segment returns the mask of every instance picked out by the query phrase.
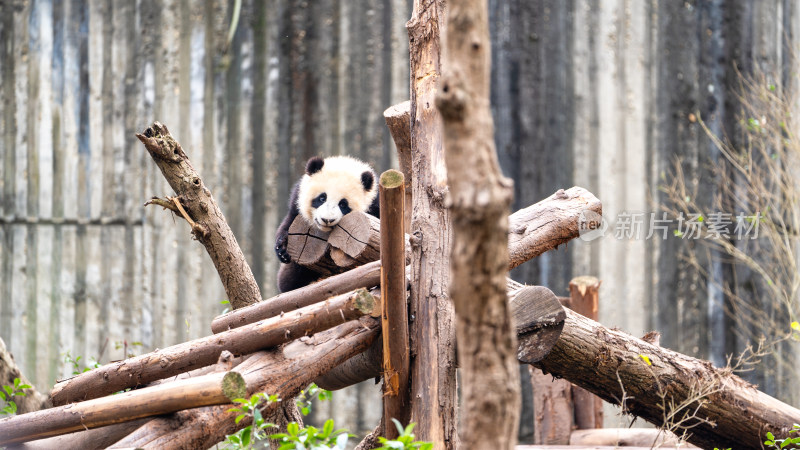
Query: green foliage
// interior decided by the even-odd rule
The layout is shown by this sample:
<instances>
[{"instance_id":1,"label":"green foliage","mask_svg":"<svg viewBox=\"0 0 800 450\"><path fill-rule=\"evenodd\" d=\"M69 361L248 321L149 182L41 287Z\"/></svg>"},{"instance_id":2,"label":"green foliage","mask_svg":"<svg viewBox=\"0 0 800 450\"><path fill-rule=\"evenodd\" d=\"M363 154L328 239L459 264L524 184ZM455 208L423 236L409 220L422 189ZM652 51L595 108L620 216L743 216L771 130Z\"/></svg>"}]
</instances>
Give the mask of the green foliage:
<instances>
[{"instance_id":1,"label":"green foliage","mask_svg":"<svg viewBox=\"0 0 800 450\"><path fill-rule=\"evenodd\" d=\"M780 449L796 449L800 448L800 424L794 424L792 430L789 431L789 435L796 433L798 434L793 437L788 437L785 439L776 439L774 435L770 432L765 433L767 439L763 444L769 448Z\"/></svg>"},{"instance_id":2,"label":"green foliage","mask_svg":"<svg viewBox=\"0 0 800 450\"><path fill-rule=\"evenodd\" d=\"M302 428L295 422L288 424L286 433L277 433L270 436L271 439L275 439L280 441L280 445L279 450L344 450L350 437L354 437L344 429L334 430L334 420L328 419L324 424L322 429L318 429L313 426L307 426Z\"/></svg>"},{"instance_id":3,"label":"green foliage","mask_svg":"<svg viewBox=\"0 0 800 450\"><path fill-rule=\"evenodd\" d=\"M223 442L223 448L236 449L250 449L262 447L258 444L267 438L266 429L276 426L265 421L261 414L260 409L269 404L280 401L276 395L268 395L265 393L256 393L248 399L235 399L234 402L240 405L229 410L239 413L235 419L235 423L238 424L244 419L248 417L252 418L252 424L233 434L226 437L226 441Z\"/></svg>"},{"instance_id":4,"label":"green foliage","mask_svg":"<svg viewBox=\"0 0 800 450\"><path fill-rule=\"evenodd\" d=\"M17 411L17 406L13 399L16 396L24 397L26 395L22 390L31 388L31 386L26 384L22 384L19 378L14 378L13 385L3 385L0 391L0 401L2 405L2 409L0 409L0 415L15 415Z\"/></svg>"},{"instance_id":5,"label":"green foliage","mask_svg":"<svg viewBox=\"0 0 800 450\"><path fill-rule=\"evenodd\" d=\"M84 365L80 363L82 356L78 356L73 359L69 351L64 354L64 362L72 366L72 371L73 375L77 375L95 368L102 366L96 359L92 357L92 362L90 365L91 367Z\"/></svg>"},{"instance_id":6,"label":"green foliage","mask_svg":"<svg viewBox=\"0 0 800 450\"><path fill-rule=\"evenodd\" d=\"M393 418L392 420L399 433L398 439L390 440L383 437L379 437L379 442L383 445L377 449L380 450L406 450L410 449L429 450L433 450L433 443L429 442L415 441L415 435L412 433L415 423L409 424L405 429L398 420Z\"/></svg>"},{"instance_id":7,"label":"green foliage","mask_svg":"<svg viewBox=\"0 0 800 450\"><path fill-rule=\"evenodd\" d=\"M303 415L306 416L311 412L312 407L312 403L315 398L321 401L327 401L332 399L332 392L319 387L313 382L309 387L300 392L296 399L296 403L298 408Z\"/></svg>"}]
</instances>

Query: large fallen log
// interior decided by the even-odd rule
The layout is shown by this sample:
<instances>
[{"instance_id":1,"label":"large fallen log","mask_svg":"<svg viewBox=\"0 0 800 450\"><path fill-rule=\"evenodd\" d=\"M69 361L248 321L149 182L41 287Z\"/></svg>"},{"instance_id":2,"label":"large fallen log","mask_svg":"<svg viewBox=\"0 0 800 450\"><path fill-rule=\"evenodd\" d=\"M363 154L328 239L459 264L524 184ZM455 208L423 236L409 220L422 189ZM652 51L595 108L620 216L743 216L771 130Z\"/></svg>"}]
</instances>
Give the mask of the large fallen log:
<instances>
[{"instance_id":1,"label":"large fallen log","mask_svg":"<svg viewBox=\"0 0 800 450\"><path fill-rule=\"evenodd\" d=\"M104 426L201 406L231 403L233 399L246 396L245 381L238 372L226 372L221 374L212 374L163 384L139 390L126 392L116 395L60 407L56 407L0 420L0 446Z\"/></svg>"},{"instance_id":2,"label":"large fallen log","mask_svg":"<svg viewBox=\"0 0 800 450\"><path fill-rule=\"evenodd\" d=\"M544 372L567 380L614 404L622 404L624 410L658 426L663 426L680 435L686 430L689 442L703 448L745 448L760 449L768 431L778 437L786 437L793 424L800 423L800 410L771 397L732 373L730 369L712 367L710 362L687 356L652 344L617 330L608 329L600 324L569 310L562 334L550 353L534 365ZM520 346L524 345L527 337L520 336Z\"/></svg>"},{"instance_id":3,"label":"large fallen log","mask_svg":"<svg viewBox=\"0 0 800 450\"><path fill-rule=\"evenodd\" d=\"M279 395L283 402L293 402L293 398L315 378L368 348L380 333L380 321L370 317L363 317L358 320L349 322L307 338L300 339L286 345L282 348L255 355L236 368L244 378L248 387L255 386L254 392L263 392ZM236 424L235 419L238 413L229 411L230 405L184 411L162 418L154 419L111 448L134 448L185 449L208 448L249 423L248 418ZM266 417L280 405L271 403L262 412Z\"/></svg>"},{"instance_id":4,"label":"large fallen log","mask_svg":"<svg viewBox=\"0 0 800 450\"><path fill-rule=\"evenodd\" d=\"M236 355L248 354L324 330L367 314L378 316L380 311L372 295L363 288L286 314L210 336L189 341L139 356L99 367L56 384L51 394L54 404L58 405L105 396L123 389L141 386L156 380L173 376L192 369L215 363L223 351L228 351Z\"/></svg>"}]
</instances>

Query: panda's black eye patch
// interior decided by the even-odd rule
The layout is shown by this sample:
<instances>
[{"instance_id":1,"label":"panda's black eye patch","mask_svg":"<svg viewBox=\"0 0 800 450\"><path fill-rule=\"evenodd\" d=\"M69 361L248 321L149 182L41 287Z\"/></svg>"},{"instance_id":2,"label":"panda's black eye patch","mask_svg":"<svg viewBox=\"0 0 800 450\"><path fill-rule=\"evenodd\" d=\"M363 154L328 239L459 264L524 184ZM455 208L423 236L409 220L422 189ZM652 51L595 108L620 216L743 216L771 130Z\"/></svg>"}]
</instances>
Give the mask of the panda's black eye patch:
<instances>
[{"instance_id":1,"label":"panda's black eye patch","mask_svg":"<svg viewBox=\"0 0 800 450\"><path fill-rule=\"evenodd\" d=\"M343 216L347 214L353 210L349 207L349 203L347 199L341 199L338 205L342 213Z\"/></svg>"},{"instance_id":2,"label":"panda's black eye patch","mask_svg":"<svg viewBox=\"0 0 800 450\"><path fill-rule=\"evenodd\" d=\"M318 208L325 203L327 199L327 195L323 192L316 197L312 200L311 205L314 208Z\"/></svg>"}]
</instances>

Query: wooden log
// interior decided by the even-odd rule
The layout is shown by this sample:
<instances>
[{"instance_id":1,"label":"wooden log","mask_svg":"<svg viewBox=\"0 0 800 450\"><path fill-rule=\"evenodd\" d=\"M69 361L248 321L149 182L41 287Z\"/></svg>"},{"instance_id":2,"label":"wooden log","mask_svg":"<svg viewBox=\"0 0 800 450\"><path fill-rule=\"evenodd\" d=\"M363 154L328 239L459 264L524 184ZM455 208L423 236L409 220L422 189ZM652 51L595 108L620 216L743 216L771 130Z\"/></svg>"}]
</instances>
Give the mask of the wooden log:
<instances>
[{"instance_id":1,"label":"wooden log","mask_svg":"<svg viewBox=\"0 0 800 450\"><path fill-rule=\"evenodd\" d=\"M561 189L549 197L533 205L513 213L509 218L509 232L508 243L510 252L509 269L513 268L545 252L556 248L579 236L582 226L587 225L580 222L586 216L599 217L602 213L602 206L600 202L592 193L581 187L573 187L566 190Z\"/></svg>"},{"instance_id":2,"label":"wooden log","mask_svg":"<svg viewBox=\"0 0 800 450\"><path fill-rule=\"evenodd\" d=\"M317 334L312 337L296 340L279 349L258 353L243 363L237 370L242 373L248 388L253 387L248 393L261 392L278 395L285 402L289 402L314 379L369 347L379 334L380 320L369 317L363 317ZM136 448L183 449L208 448L243 427L249 425L249 418L235 424L236 413L229 411L230 405L179 412L170 416L154 419L111 448ZM279 406L273 403L262 410L262 414L268 414Z\"/></svg>"},{"instance_id":3,"label":"wooden log","mask_svg":"<svg viewBox=\"0 0 800 450\"><path fill-rule=\"evenodd\" d=\"M364 288L353 292L340 295L323 302L311 305L287 314L206 337L179 344L147 354L99 367L61 382L55 386L51 395L54 404L61 405L75 401L101 397L123 389L144 385L153 381L176 375L191 369L215 363L222 352L226 350L234 354L246 354L277 345L333 327L366 314L379 315L379 306Z\"/></svg>"},{"instance_id":4,"label":"wooden log","mask_svg":"<svg viewBox=\"0 0 800 450\"><path fill-rule=\"evenodd\" d=\"M382 174L379 181L381 219L381 243L380 252L382 268L381 273L383 368L384 413L383 422L390 425L385 427L384 436L390 439L398 438L398 432L391 419L395 419L404 424L409 423L410 413L409 382L409 353L407 285L406 278L404 215L404 178L402 173L394 170L389 170Z\"/></svg>"},{"instance_id":5,"label":"wooden log","mask_svg":"<svg viewBox=\"0 0 800 450\"><path fill-rule=\"evenodd\" d=\"M410 109L411 103L409 100L387 108L383 113L387 126L394 141L398 157L399 167L404 176L405 184L404 188L405 192L404 227L407 231L411 229L412 197L412 188L411 184L412 176L411 133Z\"/></svg>"},{"instance_id":6,"label":"wooden log","mask_svg":"<svg viewBox=\"0 0 800 450\"><path fill-rule=\"evenodd\" d=\"M345 254L356 261L360 265L380 259L381 242L380 219L370 215L361 213L356 214L351 213L344 216L337 226L331 232L327 242L332 246L339 249Z\"/></svg>"},{"instance_id":7,"label":"wooden log","mask_svg":"<svg viewBox=\"0 0 800 450\"><path fill-rule=\"evenodd\" d=\"M531 383L533 387L534 431L533 443L540 445L568 445L570 437L574 424L574 408L572 396L571 382L561 379L556 379L531 366Z\"/></svg>"},{"instance_id":8,"label":"wooden log","mask_svg":"<svg viewBox=\"0 0 800 450\"><path fill-rule=\"evenodd\" d=\"M572 310L593 320L598 320L599 295L600 280L590 276L581 276L570 280L569 287ZM578 430L603 428L603 413L602 400L598 397L579 387L575 386L571 389L574 408L574 423Z\"/></svg>"},{"instance_id":9,"label":"wooden log","mask_svg":"<svg viewBox=\"0 0 800 450\"><path fill-rule=\"evenodd\" d=\"M450 294L456 313L459 364L461 369L461 446L473 449L513 449L516 444L521 404L516 335L505 288L508 267L508 218L513 191L513 182L502 175L494 143L494 126L490 107L491 49L487 0L448 0L445 72L436 95L436 104L443 118L445 155L452 223L451 274Z\"/></svg>"},{"instance_id":10,"label":"wooden log","mask_svg":"<svg viewBox=\"0 0 800 450\"><path fill-rule=\"evenodd\" d=\"M64 449L99 449L109 447L149 421L149 417L139 419L92 429L77 431L72 433L26 442L14 444L4 447L8 450L41 450Z\"/></svg>"},{"instance_id":11,"label":"wooden log","mask_svg":"<svg viewBox=\"0 0 800 450\"><path fill-rule=\"evenodd\" d=\"M171 135L166 126L155 121L151 126L135 136L142 142L167 181L178 196L176 205L187 220L192 226L192 232L195 237L206 249L219 275L230 303L234 309L254 303L262 299L259 288L233 233L226 221L222 212L180 145Z\"/></svg>"},{"instance_id":12,"label":"wooden log","mask_svg":"<svg viewBox=\"0 0 800 450\"><path fill-rule=\"evenodd\" d=\"M343 273L326 278L310 285L296 290L285 292L264 301L217 316L212 322L211 326L212 332L217 333L259 321L320 302L330 297L346 293L359 288L369 288L380 285L380 262L376 261Z\"/></svg>"},{"instance_id":13,"label":"wooden log","mask_svg":"<svg viewBox=\"0 0 800 450\"><path fill-rule=\"evenodd\" d=\"M550 353L535 365L546 373L566 379L611 403L618 404L624 398L626 411L658 426L678 423L685 419L684 426L690 426L688 442L703 448L747 448L760 449L768 431L780 438L785 438L794 423L800 423L800 410L759 391L752 385L732 374L729 369L715 368L708 362L659 347L620 331L606 328L594 321L568 310L564 328L560 338ZM667 421L666 414L674 414Z\"/></svg>"},{"instance_id":14,"label":"wooden log","mask_svg":"<svg viewBox=\"0 0 800 450\"><path fill-rule=\"evenodd\" d=\"M311 225L301 216L297 216L290 226L287 247L287 251L295 262L304 265L312 265L319 262L326 254L328 247L327 239L330 233L322 231ZM336 268L329 268L327 267L323 270L336 270Z\"/></svg>"},{"instance_id":15,"label":"wooden log","mask_svg":"<svg viewBox=\"0 0 800 450\"><path fill-rule=\"evenodd\" d=\"M31 441L10 446L9 449L38 449L47 450L55 448L81 449L90 448L105 448L112 445L149 421L151 418L143 418L133 421L120 423L93 429L74 432L69 434ZM167 380L159 380L151 384L152 385L216 373L220 373L229 371L240 364L247 357L235 357L229 352L223 351L215 365L205 367L181 374Z\"/></svg>"},{"instance_id":16,"label":"wooden log","mask_svg":"<svg viewBox=\"0 0 800 450\"><path fill-rule=\"evenodd\" d=\"M230 371L222 374L213 374L122 393L117 395L11 417L0 421L0 445L4 445L58 435L80 430L95 428L196 407L231 403L233 399L245 396L247 392L244 379L239 373Z\"/></svg>"},{"instance_id":17,"label":"wooden log","mask_svg":"<svg viewBox=\"0 0 800 450\"><path fill-rule=\"evenodd\" d=\"M660 448L680 446L683 448L698 448L690 444L682 443L680 438L666 430L650 428L607 428L603 429L594 429L574 430L570 435L569 444L580 446L611 446L628 448L629 447Z\"/></svg>"},{"instance_id":18,"label":"wooden log","mask_svg":"<svg viewBox=\"0 0 800 450\"><path fill-rule=\"evenodd\" d=\"M412 421L418 423L414 430L419 440L434 442L435 448L453 449L459 447L456 425L456 380L455 317L448 291L450 280L450 217L444 201L448 184L443 148L441 116L434 104L441 71L441 43L440 34L445 32L445 2L441 0L414 0L411 17L408 23L411 87L411 103L410 108L412 163L412 222L410 232L415 238L412 245L410 314L415 316L410 328L411 346L411 375Z\"/></svg>"}]
</instances>

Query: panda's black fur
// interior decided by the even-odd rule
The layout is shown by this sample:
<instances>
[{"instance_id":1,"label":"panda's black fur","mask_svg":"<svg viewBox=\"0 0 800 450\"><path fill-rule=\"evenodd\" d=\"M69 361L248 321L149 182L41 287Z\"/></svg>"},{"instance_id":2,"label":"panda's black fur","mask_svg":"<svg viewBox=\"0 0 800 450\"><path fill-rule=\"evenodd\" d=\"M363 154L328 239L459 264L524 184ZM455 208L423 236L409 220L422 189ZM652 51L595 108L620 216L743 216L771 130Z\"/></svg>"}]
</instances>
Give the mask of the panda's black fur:
<instances>
[{"instance_id":1,"label":"panda's black fur","mask_svg":"<svg viewBox=\"0 0 800 450\"><path fill-rule=\"evenodd\" d=\"M305 173L293 187L288 205L288 212L276 232L275 252L282 264L278 274L278 286L280 293L306 286L320 278L319 274L294 262L287 252L288 229L299 214L312 226L325 231L330 231L344 215L352 211L361 211L380 218L377 183L374 171L369 165L355 158L344 156L335 156L323 159L318 157L311 158L307 163Z\"/></svg>"}]
</instances>

